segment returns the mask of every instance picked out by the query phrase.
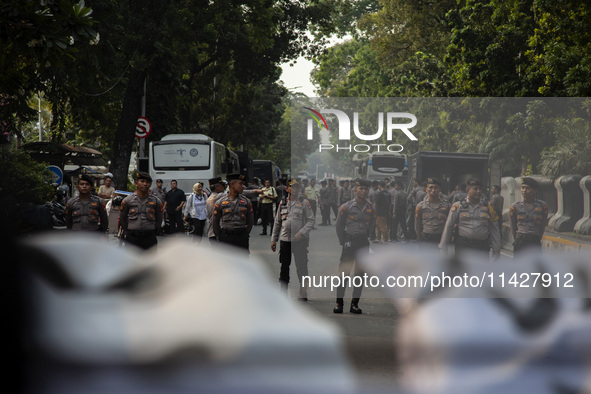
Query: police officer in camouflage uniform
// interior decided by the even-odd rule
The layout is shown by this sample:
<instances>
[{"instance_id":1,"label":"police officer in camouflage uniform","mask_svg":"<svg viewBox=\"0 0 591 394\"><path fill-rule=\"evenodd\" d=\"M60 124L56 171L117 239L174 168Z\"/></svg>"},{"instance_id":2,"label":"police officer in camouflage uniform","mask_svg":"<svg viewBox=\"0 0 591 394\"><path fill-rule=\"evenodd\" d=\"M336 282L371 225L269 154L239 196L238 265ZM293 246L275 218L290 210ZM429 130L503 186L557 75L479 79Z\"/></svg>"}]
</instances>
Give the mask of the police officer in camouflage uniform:
<instances>
[{"instance_id":1,"label":"police officer in camouflage uniform","mask_svg":"<svg viewBox=\"0 0 591 394\"><path fill-rule=\"evenodd\" d=\"M356 260L356 256L361 253L365 254L369 253L369 233L375 222L375 213L371 203L367 199L370 186L369 181L358 179L355 182L355 198L347 202L340 207L336 225L336 230L339 241L342 246L342 252L339 267L340 276L349 275L352 269L354 271L355 281L359 283L363 274ZM362 285L358 286L354 285L353 296L351 303L350 312L356 314L361 314L362 312L358 305L362 291ZM342 313L343 309L345 289L345 284L341 282L341 286L337 288L337 295L336 306L333 310L334 313ZM354 283L353 277L350 283Z\"/></svg>"},{"instance_id":2,"label":"police officer in camouflage uniform","mask_svg":"<svg viewBox=\"0 0 591 394\"><path fill-rule=\"evenodd\" d=\"M419 241L439 244L450 208L450 203L446 200L440 199L441 185L438 179L434 178L427 178L427 199L418 203L415 212L415 231Z\"/></svg>"},{"instance_id":3,"label":"police officer in camouflage uniform","mask_svg":"<svg viewBox=\"0 0 591 394\"><path fill-rule=\"evenodd\" d=\"M533 248L541 250L541 240L545 230L548 220L548 205L543 201L534 198L538 188L538 183L535 179L528 177L524 177L521 181L521 193L523 197L523 201L513 203L510 208L510 217L511 229L514 240L514 254L526 248Z\"/></svg>"},{"instance_id":4,"label":"police officer in camouflage uniform","mask_svg":"<svg viewBox=\"0 0 591 394\"><path fill-rule=\"evenodd\" d=\"M253 206L249 199L243 196L245 176L241 174L228 175L229 187L228 194L217 200L214 206L213 217L213 226L214 232L218 241L230 244L245 249L249 252L249 235L253 225L254 220L253 215Z\"/></svg>"},{"instance_id":5,"label":"police officer in camouflage uniform","mask_svg":"<svg viewBox=\"0 0 591 394\"><path fill-rule=\"evenodd\" d=\"M143 249L148 249L157 244L157 236L160 232L163 215L163 206L161 201L155 196L149 192L152 184L152 178L148 173L142 172L138 172L135 179L136 191L134 194L128 196L123 200L119 217L120 225L123 231L125 242L139 247Z\"/></svg>"},{"instance_id":6,"label":"police officer in camouflage uniform","mask_svg":"<svg viewBox=\"0 0 591 394\"><path fill-rule=\"evenodd\" d=\"M440 249L451 243L453 235L454 236L456 249L468 248L488 252L492 246L493 255L495 259L499 257L501 248L500 235L498 224L498 218L496 212L490 203L488 205L481 202L482 190L482 183L473 177L466 182L468 195L466 199L457 202L453 204L450 210L440 242Z\"/></svg>"},{"instance_id":7,"label":"police officer in camouflage uniform","mask_svg":"<svg viewBox=\"0 0 591 394\"><path fill-rule=\"evenodd\" d=\"M105 207L105 203L97 196L92 195L91 192L93 183L91 178L85 174L81 174L77 184L79 195L70 199L66 204L65 215L66 227L71 230L84 231L97 231L106 232L108 225L108 217Z\"/></svg>"},{"instance_id":8,"label":"police officer in camouflage uniform","mask_svg":"<svg viewBox=\"0 0 591 394\"><path fill-rule=\"evenodd\" d=\"M303 285L302 278L308 275L308 256L309 234L315 224L315 220L311 203L306 199L300 197L302 186L294 179L289 184L286 190L289 195L287 199L281 202L276 214L272 235L271 250L275 253L277 241L280 241L279 259L281 266L279 279L282 289L287 290L290 277L290 270L291 256L293 253L297 273L300 283L299 299L303 301L307 301L307 290Z\"/></svg>"}]
</instances>

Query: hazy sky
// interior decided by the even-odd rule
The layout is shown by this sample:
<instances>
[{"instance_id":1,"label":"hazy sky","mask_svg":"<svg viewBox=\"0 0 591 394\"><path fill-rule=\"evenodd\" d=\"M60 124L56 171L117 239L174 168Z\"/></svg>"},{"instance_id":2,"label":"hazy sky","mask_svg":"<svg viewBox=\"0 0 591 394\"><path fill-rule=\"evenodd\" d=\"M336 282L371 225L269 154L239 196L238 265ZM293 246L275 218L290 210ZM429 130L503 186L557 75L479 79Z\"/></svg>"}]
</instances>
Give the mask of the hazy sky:
<instances>
[{"instance_id":1,"label":"hazy sky","mask_svg":"<svg viewBox=\"0 0 591 394\"><path fill-rule=\"evenodd\" d=\"M286 88L293 92L301 92L305 94L309 97L315 97L314 86L310 81L310 73L314 66L312 62L300 56L294 66L290 67L287 63L281 65L283 72L281 78Z\"/></svg>"}]
</instances>

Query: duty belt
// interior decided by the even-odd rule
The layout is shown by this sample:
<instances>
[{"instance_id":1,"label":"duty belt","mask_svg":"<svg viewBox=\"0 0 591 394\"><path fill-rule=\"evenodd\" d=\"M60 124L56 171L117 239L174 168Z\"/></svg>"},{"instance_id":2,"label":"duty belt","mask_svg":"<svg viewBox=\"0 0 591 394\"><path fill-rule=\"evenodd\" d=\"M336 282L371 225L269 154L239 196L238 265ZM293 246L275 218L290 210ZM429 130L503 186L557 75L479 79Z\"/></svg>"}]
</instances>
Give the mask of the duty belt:
<instances>
[{"instance_id":1,"label":"duty belt","mask_svg":"<svg viewBox=\"0 0 591 394\"><path fill-rule=\"evenodd\" d=\"M222 228L222 233L226 235L240 235L246 232L246 228L232 229L226 228Z\"/></svg>"},{"instance_id":2,"label":"duty belt","mask_svg":"<svg viewBox=\"0 0 591 394\"><path fill-rule=\"evenodd\" d=\"M533 242L541 242L541 236L540 236L536 234L527 234L517 233L516 235L516 239L522 239L526 241Z\"/></svg>"},{"instance_id":3,"label":"duty belt","mask_svg":"<svg viewBox=\"0 0 591 394\"><path fill-rule=\"evenodd\" d=\"M441 239L442 233L427 233L423 232L421 235L421 238L426 241L439 242Z\"/></svg>"},{"instance_id":4,"label":"duty belt","mask_svg":"<svg viewBox=\"0 0 591 394\"><path fill-rule=\"evenodd\" d=\"M146 236L155 235L157 231L153 230L132 230L128 229L127 232L129 235L138 236Z\"/></svg>"}]
</instances>

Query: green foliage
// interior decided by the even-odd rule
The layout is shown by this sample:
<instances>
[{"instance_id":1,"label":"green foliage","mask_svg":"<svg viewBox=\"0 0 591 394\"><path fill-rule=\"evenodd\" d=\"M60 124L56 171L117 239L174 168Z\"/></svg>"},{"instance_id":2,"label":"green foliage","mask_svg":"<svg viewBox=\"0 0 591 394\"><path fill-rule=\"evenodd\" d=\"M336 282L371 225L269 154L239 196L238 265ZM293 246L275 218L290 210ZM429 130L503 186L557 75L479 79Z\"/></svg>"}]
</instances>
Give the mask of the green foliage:
<instances>
[{"instance_id":1,"label":"green foliage","mask_svg":"<svg viewBox=\"0 0 591 394\"><path fill-rule=\"evenodd\" d=\"M358 32L352 40L336 45L315 59L317 66L312 76L322 94L332 97L427 97L434 96L489 97L589 96L591 92L591 12L588 2L538 0L459 0L430 2L410 0L379 0L379 5L361 16L352 29ZM428 125L419 129L419 144L409 145L410 149L480 152L489 153L494 160L501 160L505 175L518 175L527 171L552 173L556 171L579 172L585 136L591 141L591 136L582 131L576 137L564 132L556 132L556 125L570 118L568 110L554 111L554 104L533 101L524 106L508 103L501 108L487 109L490 119L471 119L476 113L475 102L458 103L455 108L437 109L427 113L421 109L422 122ZM483 98L480 106L491 105ZM579 144L573 145L571 140L579 140Z\"/></svg>"},{"instance_id":2,"label":"green foliage","mask_svg":"<svg viewBox=\"0 0 591 394\"><path fill-rule=\"evenodd\" d=\"M591 122L580 119L574 119L574 120L558 124L556 131L558 143L542 152L541 163L540 167L541 173L550 177L556 177L566 174L581 174L586 175L591 174L591 161L587 159L591 156Z\"/></svg>"},{"instance_id":3,"label":"green foliage","mask_svg":"<svg viewBox=\"0 0 591 394\"><path fill-rule=\"evenodd\" d=\"M52 199L54 190L51 185L51 174L44 164L33 161L29 155L19 150L14 150L7 146L0 148L0 163L2 163L3 174L0 178L0 200L3 201L9 197L21 204L41 204Z\"/></svg>"},{"instance_id":4,"label":"green foliage","mask_svg":"<svg viewBox=\"0 0 591 394\"><path fill-rule=\"evenodd\" d=\"M54 0L29 1L11 0L0 4L0 79L0 91L2 95L0 106L0 119L4 119L1 132L17 133L17 126L20 122L32 119L36 113L28 107L27 100L38 92L46 92L46 98L53 102L58 102L58 97L65 98L64 87L54 80L55 72L72 64L79 47L98 41L98 35L94 28L95 22L92 18L92 10L86 6L83 0L76 2L70 0L52 1ZM60 108L54 116L58 124L61 120Z\"/></svg>"}]
</instances>

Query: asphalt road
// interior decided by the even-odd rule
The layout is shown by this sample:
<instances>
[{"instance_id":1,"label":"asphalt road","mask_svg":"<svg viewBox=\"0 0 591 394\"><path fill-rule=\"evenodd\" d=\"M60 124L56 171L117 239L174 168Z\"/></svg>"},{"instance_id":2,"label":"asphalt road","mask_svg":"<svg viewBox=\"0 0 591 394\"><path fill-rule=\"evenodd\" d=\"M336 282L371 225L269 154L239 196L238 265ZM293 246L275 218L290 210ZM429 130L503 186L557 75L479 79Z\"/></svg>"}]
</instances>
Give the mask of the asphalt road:
<instances>
[{"instance_id":1,"label":"asphalt road","mask_svg":"<svg viewBox=\"0 0 591 394\"><path fill-rule=\"evenodd\" d=\"M290 275L291 281L289 290L290 298L341 328L342 339L352 365L357 372L357 379L363 392L373 391L378 392L391 392L397 373L393 340L397 324L397 314L396 309L391 301L375 293L380 290L364 291L369 298L362 298L359 305L363 311L362 315L349 314L350 290L345 296L345 310L343 314L334 314L335 297L330 297L326 289L310 289L308 302L297 301L299 286L294 262L292 262ZM338 265L341 249L337 241L334 224L330 226L319 226L311 232L309 252L309 274L317 276L338 275ZM255 226L251 232L250 247L252 257L261 260L271 280L278 284L279 270L280 266L278 252L273 253L270 248L271 236L261 236L261 226ZM372 244L373 249L377 246Z\"/></svg>"}]
</instances>

